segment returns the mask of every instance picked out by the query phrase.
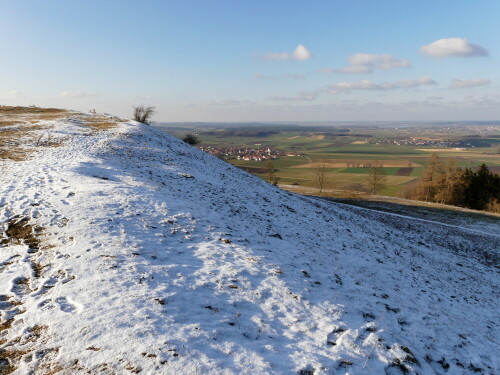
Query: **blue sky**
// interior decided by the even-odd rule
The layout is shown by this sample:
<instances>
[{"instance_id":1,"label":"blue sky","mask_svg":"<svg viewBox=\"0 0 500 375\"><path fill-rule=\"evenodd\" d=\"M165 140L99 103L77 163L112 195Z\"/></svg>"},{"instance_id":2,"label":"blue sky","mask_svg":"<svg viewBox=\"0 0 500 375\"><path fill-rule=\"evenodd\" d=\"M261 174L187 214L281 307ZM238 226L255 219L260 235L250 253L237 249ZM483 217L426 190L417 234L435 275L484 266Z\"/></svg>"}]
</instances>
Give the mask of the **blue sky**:
<instances>
[{"instance_id":1,"label":"blue sky","mask_svg":"<svg viewBox=\"0 0 500 375\"><path fill-rule=\"evenodd\" d=\"M134 104L149 104L157 107L157 121L243 121L496 120L500 120L500 2L496 0L384 1L284 1L210 1L44 0L0 0L0 104L51 106L129 115Z\"/></svg>"}]
</instances>

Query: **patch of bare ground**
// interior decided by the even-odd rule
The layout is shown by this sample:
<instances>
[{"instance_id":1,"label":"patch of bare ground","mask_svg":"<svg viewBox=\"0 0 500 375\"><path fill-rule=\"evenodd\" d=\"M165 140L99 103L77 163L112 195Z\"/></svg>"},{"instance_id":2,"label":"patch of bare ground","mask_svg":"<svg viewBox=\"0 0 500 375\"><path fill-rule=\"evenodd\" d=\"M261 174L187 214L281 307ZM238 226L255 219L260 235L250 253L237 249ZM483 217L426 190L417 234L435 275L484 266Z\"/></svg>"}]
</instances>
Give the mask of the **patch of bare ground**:
<instances>
[{"instance_id":1,"label":"patch of bare ground","mask_svg":"<svg viewBox=\"0 0 500 375\"><path fill-rule=\"evenodd\" d=\"M0 106L0 114L5 115L34 114L49 114L64 113L68 111L64 109L48 108L31 107L15 106Z\"/></svg>"},{"instance_id":2,"label":"patch of bare ground","mask_svg":"<svg viewBox=\"0 0 500 375\"><path fill-rule=\"evenodd\" d=\"M8 159L16 161L26 160L25 159L27 151L21 146L21 138L28 132L30 127L25 127L19 128L11 128L0 130L0 158L4 159Z\"/></svg>"},{"instance_id":3,"label":"patch of bare ground","mask_svg":"<svg viewBox=\"0 0 500 375\"><path fill-rule=\"evenodd\" d=\"M13 106L0 106L0 120L19 123L20 122L27 121L34 122L34 121L59 119L68 116L71 112L64 109L48 108L31 107Z\"/></svg>"},{"instance_id":4,"label":"patch of bare ground","mask_svg":"<svg viewBox=\"0 0 500 375\"><path fill-rule=\"evenodd\" d=\"M51 137L50 125L43 122L62 119L71 119L80 121L81 124L88 127L94 131L107 130L116 127L118 123L126 120L113 116L100 115L96 114L86 114L62 109L50 108L0 106L0 159L7 159L15 161L22 161L27 159L30 153L36 151L38 147L57 147L62 145L62 140ZM47 130L41 133L40 130Z\"/></svg>"},{"instance_id":5,"label":"patch of bare ground","mask_svg":"<svg viewBox=\"0 0 500 375\"><path fill-rule=\"evenodd\" d=\"M62 109L30 107L22 107L0 106L0 159L8 159L16 161L26 160L29 153L35 150L26 146L31 143L32 145L48 147L56 147L60 145L60 141L52 139L47 131L40 136L37 131L48 128L39 124L42 121L60 119L68 116L73 113Z\"/></svg>"},{"instance_id":6,"label":"patch of bare ground","mask_svg":"<svg viewBox=\"0 0 500 375\"><path fill-rule=\"evenodd\" d=\"M117 122L88 122L84 124L95 130L106 130L117 126Z\"/></svg>"},{"instance_id":7,"label":"patch of bare ground","mask_svg":"<svg viewBox=\"0 0 500 375\"><path fill-rule=\"evenodd\" d=\"M7 375L17 370L20 361L32 362L34 356L41 359L43 366L37 374L56 374L52 371L57 367L50 364L55 358L59 350L58 348L39 349L41 345L46 344L48 336L48 326L36 325L28 328L22 337L18 337L8 342L1 343L0 354L0 375ZM13 317L3 324L4 330L10 329L14 320ZM59 371L63 369L61 367Z\"/></svg>"},{"instance_id":8,"label":"patch of bare ground","mask_svg":"<svg viewBox=\"0 0 500 375\"><path fill-rule=\"evenodd\" d=\"M0 120L0 127L4 127L8 126L24 124L25 122L26 121L18 120Z\"/></svg>"},{"instance_id":9,"label":"patch of bare ground","mask_svg":"<svg viewBox=\"0 0 500 375\"><path fill-rule=\"evenodd\" d=\"M7 227L5 231L7 241L17 243L22 243L28 245L30 249L34 250L38 250L40 246L40 237L42 233L43 228L39 226L30 224L28 217L21 217L17 216L10 219L7 223Z\"/></svg>"},{"instance_id":10,"label":"patch of bare ground","mask_svg":"<svg viewBox=\"0 0 500 375\"><path fill-rule=\"evenodd\" d=\"M76 118L81 120L83 125L87 126L94 130L107 130L116 127L118 123L126 121L117 117L100 115L94 115L92 116L81 116Z\"/></svg>"},{"instance_id":11,"label":"patch of bare ground","mask_svg":"<svg viewBox=\"0 0 500 375\"><path fill-rule=\"evenodd\" d=\"M20 358L30 352L24 350L4 349L0 349L0 375L7 375L13 372L18 368L14 364L21 359Z\"/></svg>"},{"instance_id":12,"label":"patch of bare ground","mask_svg":"<svg viewBox=\"0 0 500 375\"><path fill-rule=\"evenodd\" d=\"M30 142L37 146L55 147L59 145L61 142L45 137L44 139L44 134L36 136L34 131L42 130L46 128L40 125L34 125L30 123L22 123L18 121L15 123L19 126L13 127L8 127L3 129L0 126L0 159L9 159L15 161L20 161L25 160L30 152L34 149L25 146Z\"/></svg>"}]
</instances>

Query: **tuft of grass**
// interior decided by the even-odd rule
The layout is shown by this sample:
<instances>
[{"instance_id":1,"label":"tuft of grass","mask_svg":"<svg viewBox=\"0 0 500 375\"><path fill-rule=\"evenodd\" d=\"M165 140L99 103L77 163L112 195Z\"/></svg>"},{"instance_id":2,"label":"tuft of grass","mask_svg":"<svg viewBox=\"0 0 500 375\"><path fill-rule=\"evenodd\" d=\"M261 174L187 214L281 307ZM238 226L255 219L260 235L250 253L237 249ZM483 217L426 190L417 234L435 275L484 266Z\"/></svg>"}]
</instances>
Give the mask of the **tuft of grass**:
<instances>
[{"instance_id":1,"label":"tuft of grass","mask_svg":"<svg viewBox=\"0 0 500 375\"><path fill-rule=\"evenodd\" d=\"M0 375L7 375L15 371L18 368L14 364L14 362L18 362L20 358L30 352L26 350L4 349L0 349Z\"/></svg>"},{"instance_id":2,"label":"tuft of grass","mask_svg":"<svg viewBox=\"0 0 500 375\"><path fill-rule=\"evenodd\" d=\"M42 266L40 263L34 262L32 262L31 265L32 269L33 269L34 275L37 279L38 278L42 275L43 270L45 267L46 266Z\"/></svg>"},{"instance_id":3,"label":"tuft of grass","mask_svg":"<svg viewBox=\"0 0 500 375\"><path fill-rule=\"evenodd\" d=\"M116 127L117 123L118 122L113 122L107 121L109 122L88 122L84 124L94 129L97 130L108 130L108 129Z\"/></svg>"},{"instance_id":4,"label":"tuft of grass","mask_svg":"<svg viewBox=\"0 0 500 375\"><path fill-rule=\"evenodd\" d=\"M15 216L14 218L10 219L7 225L7 228L5 232L8 238L18 243L24 243L28 245L31 249L35 250L39 250L40 241L38 236L42 229L41 227L36 226L29 224L29 218L25 217L20 218Z\"/></svg>"}]
</instances>

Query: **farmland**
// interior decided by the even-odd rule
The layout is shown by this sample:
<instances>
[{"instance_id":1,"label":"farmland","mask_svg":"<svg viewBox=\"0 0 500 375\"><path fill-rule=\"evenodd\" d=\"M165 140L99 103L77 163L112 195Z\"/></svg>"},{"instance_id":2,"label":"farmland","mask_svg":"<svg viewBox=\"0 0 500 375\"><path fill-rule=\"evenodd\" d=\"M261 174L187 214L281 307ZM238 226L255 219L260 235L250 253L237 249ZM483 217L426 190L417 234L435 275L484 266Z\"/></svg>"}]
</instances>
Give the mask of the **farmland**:
<instances>
[{"instance_id":1,"label":"farmland","mask_svg":"<svg viewBox=\"0 0 500 375\"><path fill-rule=\"evenodd\" d=\"M240 147L249 150L270 150L290 155L271 158L272 168L280 186L293 190L304 188L313 189L317 187L317 171L319 166L324 166L325 172L324 192L331 193L338 191L366 191L370 168L375 161L379 163L387 177L385 187L378 193L382 195L397 196L401 195L406 186L413 184L421 177L427 164L435 152L441 159L454 158L459 167L473 167L485 162L495 173L500 173L500 123L490 124L431 124L396 127L392 125L364 126L308 127L300 126L256 125L225 127L208 127L190 128L176 127L174 134L178 136L187 132L196 132L202 141L201 146L214 148L216 155L237 166L263 178L267 178L268 162L265 158L261 160L247 160L225 151L232 147ZM162 129L170 132L168 127Z\"/></svg>"}]
</instances>

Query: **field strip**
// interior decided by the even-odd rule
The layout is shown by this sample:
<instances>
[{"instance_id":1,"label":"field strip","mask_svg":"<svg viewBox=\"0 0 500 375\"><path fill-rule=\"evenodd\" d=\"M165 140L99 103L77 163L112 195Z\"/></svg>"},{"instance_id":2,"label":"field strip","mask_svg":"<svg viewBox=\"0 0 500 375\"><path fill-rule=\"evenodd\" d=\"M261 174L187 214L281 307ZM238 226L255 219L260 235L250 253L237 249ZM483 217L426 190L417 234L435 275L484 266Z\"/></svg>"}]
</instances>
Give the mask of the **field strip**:
<instances>
[{"instance_id":1,"label":"field strip","mask_svg":"<svg viewBox=\"0 0 500 375\"><path fill-rule=\"evenodd\" d=\"M500 238L500 235L492 233L485 232L478 230L459 226L450 224L443 223L438 221L434 221L415 217L393 213L375 209L366 208L330 200L327 198L318 197L314 197L310 196L310 197L323 200L332 203L345 206L356 209L370 211L401 218L408 219L421 222L435 224L443 226L462 230L472 232L483 235L487 236L491 236L495 237Z\"/></svg>"}]
</instances>

